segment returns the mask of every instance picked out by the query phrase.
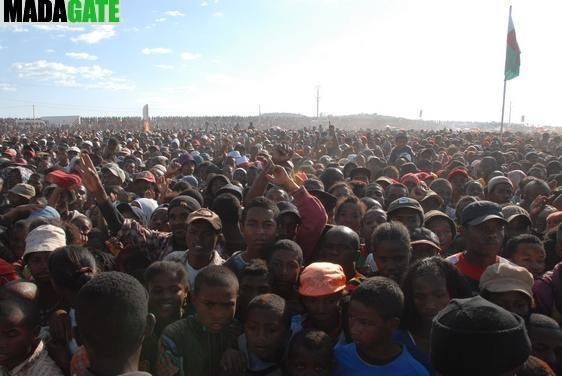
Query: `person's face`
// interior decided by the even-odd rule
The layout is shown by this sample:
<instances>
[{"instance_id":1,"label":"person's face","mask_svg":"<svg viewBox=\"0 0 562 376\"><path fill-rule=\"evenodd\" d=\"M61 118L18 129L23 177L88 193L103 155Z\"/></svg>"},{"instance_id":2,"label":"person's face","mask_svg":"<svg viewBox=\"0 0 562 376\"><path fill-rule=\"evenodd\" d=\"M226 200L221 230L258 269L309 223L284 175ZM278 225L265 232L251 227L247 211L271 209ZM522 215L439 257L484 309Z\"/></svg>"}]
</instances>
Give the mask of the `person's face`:
<instances>
[{"instance_id":1,"label":"person's face","mask_svg":"<svg viewBox=\"0 0 562 376\"><path fill-rule=\"evenodd\" d=\"M358 206L354 203L346 203L340 207L335 220L336 225L341 225L346 226L359 233L361 228L362 215L360 210Z\"/></svg>"},{"instance_id":2,"label":"person's face","mask_svg":"<svg viewBox=\"0 0 562 376\"><path fill-rule=\"evenodd\" d=\"M390 187L385 198L385 203L389 204L395 200L400 198L403 197L407 197L408 195L407 189L403 187L399 186L392 186L394 187Z\"/></svg>"},{"instance_id":3,"label":"person's face","mask_svg":"<svg viewBox=\"0 0 562 376\"><path fill-rule=\"evenodd\" d=\"M342 266L346 275L347 280L353 278L355 271L355 262L359 254L359 249L355 249L353 241L348 234L341 232L330 232L325 235L325 239L322 241L318 256L319 261L328 262Z\"/></svg>"},{"instance_id":4,"label":"person's face","mask_svg":"<svg viewBox=\"0 0 562 376\"><path fill-rule=\"evenodd\" d=\"M59 164L64 165L68 163L68 156L65 150L59 149L56 153L56 157Z\"/></svg>"},{"instance_id":5,"label":"person's face","mask_svg":"<svg viewBox=\"0 0 562 376\"><path fill-rule=\"evenodd\" d=\"M332 357L328 353L323 354L318 351L310 351L310 349L304 348L296 348L291 352L291 356L287 360L288 375L293 376L328 376L332 375L333 361Z\"/></svg>"},{"instance_id":6,"label":"person's face","mask_svg":"<svg viewBox=\"0 0 562 376\"><path fill-rule=\"evenodd\" d=\"M132 189L135 194L140 197L150 197L155 194L155 190L152 183L142 179L139 179L134 181L132 185Z\"/></svg>"},{"instance_id":7,"label":"person's face","mask_svg":"<svg viewBox=\"0 0 562 376\"><path fill-rule=\"evenodd\" d=\"M560 329L556 330L556 329L536 327L531 326L528 330L532 345L532 351L531 355L535 356L544 361L555 370L558 370L561 365L562 341L562 332Z\"/></svg>"},{"instance_id":8,"label":"person's face","mask_svg":"<svg viewBox=\"0 0 562 376\"><path fill-rule=\"evenodd\" d=\"M518 291L510 291L506 292L489 293L488 300L497 305L511 312L519 315L524 319L528 318L531 313L531 299L526 295Z\"/></svg>"},{"instance_id":9,"label":"person's face","mask_svg":"<svg viewBox=\"0 0 562 376\"><path fill-rule=\"evenodd\" d=\"M535 277L542 275L545 271L546 266L545 265L546 254L544 249L541 245L533 244L526 244L524 243L519 245L512 257L511 261L517 265L524 267Z\"/></svg>"},{"instance_id":10,"label":"person's face","mask_svg":"<svg viewBox=\"0 0 562 376\"><path fill-rule=\"evenodd\" d=\"M376 187L378 188L369 189L368 194L369 192L368 197L370 197L376 200L382 205L384 205L384 193L382 187Z\"/></svg>"},{"instance_id":11,"label":"person's face","mask_svg":"<svg viewBox=\"0 0 562 376\"><path fill-rule=\"evenodd\" d=\"M290 213L285 213L287 214L280 215L277 220L278 224L278 239L285 239L294 240L300 223L300 219L294 214Z\"/></svg>"},{"instance_id":12,"label":"person's face","mask_svg":"<svg viewBox=\"0 0 562 376\"><path fill-rule=\"evenodd\" d=\"M306 313L312 322L322 327L324 323L332 323L338 319L340 312L341 298L342 294L339 292L337 293L323 296L315 297L301 296L301 300L305 308Z\"/></svg>"},{"instance_id":13,"label":"person's face","mask_svg":"<svg viewBox=\"0 0 562 376\"><path fill-rule=\"evenodd\" d=\"M400 148L404 147L407 143L407 138L397 138L396 141L396 145L399 149Z\"/></svg>"},{"instance_id":14,"label":"person's face","mask_svg":"<svg viewBox=\"0 0 562 376\"><path fill-rule=\"evenodd\" d=\"M170 232L170 228L168 224L168 214L167 210L157 210L152 216L150 220L149 228L155 230L166 232Z\"/></svg>"},{"instance_id":15,"label":"person's face","mask_svg":"<svg viewBox=\"0 0 562 376\"><path fill-rule=\"evenodd\" d=\"M457 174L452 177L451 181L450 181L454 191L458 192L462 192L463 190L464 185L467 183L468 179L467 177L463 175Z\"/></svg>"},{"instance_id":16,"label":"person's face","mask_svg":"<svg viewBox=\"0 0 562 376\"><path fill-rule=\"evenodd\" d=\"M38 283L42 283L49 282L49 278L48 259L51 253L52 252L36 252L28 255L27 258L27 264L34 279Z\"/></svg>"},{"instance_id":17,"label":"person's face","mask_svg":"<svg viewBox=\"0 0 562 376\"><path fill-rule=\"evenodd\" d=\"M182 175L192 175L195 169L195 164L191 162L190 162L183 164L181 169Z\"/></svg>"},{"instance_id":18,"label":"person's face","mask_svg":"<svg viewBox=\"0 0 562 376\"><path fill-rule=\"evenodd\" d=\"M392 213L389 219L398 221L402 223L408 230L411 234L416 229L422 226L422 220L419 213L417 211L407 208L401 208Z\"/></svg>"},{"instance_id":19,"label":"person's face","mask_svg":"<svg viewBox=\"0 0 562 376\"><path fill-rule=\"evenodd\" d=\"M277 361L284 348L284 344L287 334L287 327L283 317L278 313L270 309L254 308L248 312L244 326L244 332L246 336L248 345L248 350L257 356L260 360L273 362Z\"/></svg>"},{"instance_id":20,"label":"person's face","mask_svg":"<svg viewBox=\"0 0 562 376\"><path fill-rule=\"evenodd\" d=\"M461 227L461 234L465 237L467 244L467 250L481 256L494 256L498 254L502 246L504 238L504 222L499 219L490 219L478 225Z\"/></svg>"},{"instance_id":21,"label":"person's face","mask_svg":"<svg viewBox=\"0 0 562 376\"><path fill-rule=\"evenodd\" d=\"M284 290L296 286L301 269L301 265L296 255L293 251L286 249L281 249L274 252L269 262L268 266L272 276L272 282L274 286Z\"/></svg>"},{"instance_id":22,"label":"person's face","mask_svg":"<svg viewBox=\"0 0 562 376\"><path fill-rule=\"evenodd\" d=\"M369 210L365 215L362 222L361 229L361 233L360 231L361 236L364 240L368 242L375 228L381 224L386 222L386 212L380 208L376 210Z\"/></svg>"},{"instance_id":23,"label":"person's face","mask_svg":"<svg viewBox=\"0 0 562 376\"><path fill-rule=\"evenodd\" d=\"M247 307L248 303L255 297L262 294L271 293L271 286L267 275L246 275L241 278L240 283L239 306L243 311Z\"/></svg>"},{"instance_id":24,"label":"person's face","mask_svg":"<svg viewBox=\"0 0 562 376\"><path fill-rule=\"evenodd\" d=\"M187 207L183 206L177 206L169 210L169 219L170 227L172 231L173 235L176 239L184 239L187 231L187 221L188 217L191 212Z\"/></svg>"},{"instance_id":25,"label":"person's face","mask_svg":"<svg viewBox=\"0 0 562 376\"><path fill-rule=\"evenodd\" d=\"M276 203L283 201L288 201L288 196L286 192L280 189L271 189L267 192L266 197Z\"/></svg>"},{"instance_id":26,"label":"person's face","mask_svg":"<svg viewBox=\"0 0 562 376\"><path fill-rule=\"evenodd\" d=\"M15 194L12 192L8 192L8 198L11 205L12 206L14 207L22 205L29 203L29 200L19 195Z\"/></svg>"},{"instance_id":27,"label":"person's face","mask_svg":"<svg viewBox=\"0 0 562 376\"><path fill-rule=\"evenodd\" d=\"M494 160L484 159L483 159L480 164L480 176L484 178L485 178L496 169L496 165Z\"/></svg>"},{"instance_id":28,"label":"person's face","mask_svg":"<svg viewBox=\"0 0 562 376\"><path fill-rule=\"evenodd\" d=\"M245 184L246 180L246 175L243 171L238 169L233 174L233 179L243 184Z\"/></svg>"},{"instance_id":29,"label":"person's face","mask_svg":"<svg viewBox=\"0 0 562 376\"><path fill-rule=\"evenodd\" d=\"M396 328L400 320L394 319L387 320L380 315L376 310L367 306L362 303L352 299L350 304L349 313L349 330L353 341L359 349L368 349L386 342L392 336L392 330Z\"/></svg>"},{"instance_id":30,"label":"person's face","mask_svg":"<svg viewBox=\"0 0 562 376\"><path fill-rule=\"evenodd\" d=\"M531 225L526 217L517 217L511 220L506 226L506 238L508 239L514 236L525 233L531 233Z\"/></svg>"},{"instance_id":31,"label":"person's face","mask_svg":"<svg viewBox=\"0 0 562 376\"><path fill-rule=\"evenodd\" d=\"M7 314L0 317L0 365L10 370L14 368L21 363L32 354L38 342L37 339L39 328L29 328L25 321L25 313L20 309L15 309Z\"/></svg>"},{"instance_id":32,"label":"person's face","mask_svg":"<svg viewBox=\"0 0 562 376\"><path fill-rule=\"evenodd\" d=\"M103 170L101 178L103 186L117 185L118 186L122 185L122 183L121 179L117 176L113 174L108 170Z\"/></svg>"},{"instance_id":33,"label":"person's face","mask_svg":"<svg viewBox=\"0 0 562 376\"><path fill-rule=\"evenodd\" d=\"M8 240L9 241L10 249L16 260L19 260L23 254L25 249L25 241L27 234L27 230L25 226L18 225L11 231L11 235Z\"/></svg>"},{"instance_id":34,"label":"person's face","mask_svg":"<svg viewBox=\"0 0 562 376\"><path fill-rule=\"evenodd\" d=\"M445 184L435 184L431 189L439 195L443 200L445 204L445 205L449 205L452 201L452 188L449 186Z\"/></svg>"},{"instance_id":35,"label":"person's face","mask_svg":"<svg viewBox=\"0 0 562 376\"><path fill-rule=\"evenodd\" d=\"M235 315L237 296L237 289L233 286L226 287L222 286L202 286L200 290L193 295L193 301L197 314L197 320L209 331L215 333L219 332L227 325L231 322Z\"/></svg>"},{"instance_id":36,"label":"person's face","mask_svg":"<svg viewBox=\"0 0 562 376\"><path fill-rule=\"evenodd\" d=\"M378 269L379 275L390 278L399 283L409 264L411 253L409 247L394 241L383 241L376 244L371 244L374 249L373 255Z\"/></svg>"},{"instance_id":37,"label":"person's face","mask_svg":"<svg viewBox=\"0 0 562 376\"><path fill-rule=\"evenodd\" d=\"M88 236L88 235L92 229L92 223L88 218L80 217L73 221L72 222L77 228L83 236Z\"/></svg>"},{"instance_id":38,"label":"person's face","mask_svg":"<svg viewBox=\"0 0 562 376\"><path fill-rule=\"evenodd\" d=\"M414 278L412 282L413 286L412 287L413 301L418 315L423 322L430 323L440 310L446 307L449 302L450 298L447 288L445 278L435 275L423 274Z\"/></svg>"},{"instance_id":39,"label":"person's face","mask_svg":"<svg viewBox=\"0 0 562 376\"><path fill-rule=\"evenodd\" d=\"M248 211L244 222L241 227L242 234L248 248L251 248L259 250L263 250L268 244L275 240L277 229L276 219L273 211L264 208L256 207Z\"/></svg>"},{"instance_id":40,"label":"person's face","mask_svg":"<svg viewBox=\"0 0 562 376\"><path fill-rule=\"evenodd\" d=\"M484 194L482 186L477 182L470 182L466 187L465 191L467 195L482 198L484 198Z\"/></svg>"},{"instance_id":41,"label":"person's face","mask_svg":"<svg viewBox=\"0 0 562 376\"><path fill-rule=\"evenodd\" d=\"M125 171L132 175L135 174L136 170L136 166L134 162L130 161L126 163L125 162L124 169Z\"/></svg>"},{"instance_id":42,"label":"person's face","mask_svg":"<svg viewBox=\"0 0 562 376\"><path fill-rule=\"evenodd\" d=\"M532 202L540 195L548 196L550 194L550 190L546 187L544 187L540 184L535 184L534 182L530 182L525 186L521 204L521 206L528 210Z\"/></svg>"},{"instance_id":43,"label":"person's face","mask_svg":"<svg viewBox=\"0 0 562 376\"><path fill-rule=\"evenodd\" d=\"M488 199L499 204L509 203L513 195L513 189L511 185L506 183L501 184L497 184L491 192L490 191Z\"/></svg>"},{"instance_id":44,"label":"person's face","mask_svg":"<svg viewBox=\"0 0 562 376\"><path fill-rule=\"evenodd\" d=\"M219 237L217 232L210 223L204 220L197 220L188 225L186 236L186 244L189 251L193 256L211 257L218 243Z\"/></svg>"},{"instance_id":45,"label":"person's face","mask_svg":"<svg viewBox=\"0 0 562 376\"><path fill-rule=\"evenodd\" d=\"M332 190L332 192L331 193L338 198L341 197L347 196L351 196L354 194L353 193L349 187L344 185L341 185Z\"/></svg>"},{"instance_id":46,"label":"person's face","mask_svg":"<svg viewBox=\"0 0 562 376\"><path fill-rule=\"evenodd\" d=\"M453 241L453 234L449 222L445 219L436 218L428 223L425 226L437 235L439 239L442 250L447 251L450 247Z\"/></svg>"},{"instance_id":47,"label":"person's face","mask_svg":"<svg viewBox=\"0 0 562 376\"><path fill-rule=\"evenodd\" d=\"M85 188L81 186L81 187L77 188L75 191L76 198L73 203L73 208L77 210L81 210L86 202L87 200L87 192Z\"/></svg>"},{"instance_id":48,"label":"person's face","mask_svg":"<svg viewBox=\"0 0 562 376\"><path fill-rule=\"evenodd\" d=\"M158 321L167 322L169 323L179 319L181 316L181 309L187 294L186 284L178 281L176 277L172 275L164 273L160 273L152 278L148 284L149 302L149 309L156 317Z\"/></svg>"}]
</instances>

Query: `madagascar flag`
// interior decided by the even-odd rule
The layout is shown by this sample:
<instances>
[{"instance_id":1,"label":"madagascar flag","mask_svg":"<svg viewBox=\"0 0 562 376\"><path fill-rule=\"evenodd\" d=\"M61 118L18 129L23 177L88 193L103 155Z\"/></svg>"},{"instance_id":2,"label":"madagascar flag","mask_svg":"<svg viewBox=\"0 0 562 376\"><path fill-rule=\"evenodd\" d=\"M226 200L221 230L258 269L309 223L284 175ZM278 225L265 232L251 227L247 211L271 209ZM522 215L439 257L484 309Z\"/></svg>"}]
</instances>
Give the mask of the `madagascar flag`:
<instances>
[{"instance_id":1,"label":"madagascar flag","mask_svg":"<svg viewBox=\"0 0 562 376\"><path fill-rule=\"evenodd\" d=\"M520 61L520 50L516 38L516 34L510 12L507 39L506 59L505 66L505 80L511 80L519 75Z\"/></svg>"}]
</instances>

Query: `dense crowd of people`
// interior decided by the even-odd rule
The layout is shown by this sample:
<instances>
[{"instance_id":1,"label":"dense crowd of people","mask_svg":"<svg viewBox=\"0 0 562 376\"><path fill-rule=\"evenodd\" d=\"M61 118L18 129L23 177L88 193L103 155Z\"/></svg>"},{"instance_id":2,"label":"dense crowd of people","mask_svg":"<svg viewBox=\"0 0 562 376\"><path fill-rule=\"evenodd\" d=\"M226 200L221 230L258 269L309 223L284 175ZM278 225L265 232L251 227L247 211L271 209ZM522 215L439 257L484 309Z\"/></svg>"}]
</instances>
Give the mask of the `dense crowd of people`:
<instances>
[{"instance_id":1,"label":"dense crowd of people","mask_svg":"<svg viewBox=\"0 0 562 376\"><path fill-rule=\"evenodd\" d=\"M386 129L374 130L347 130L328 125L286 129L282 127L262 128L240 123L157 129L147 133L121 126L111 128L80 126L52 129L20 129L4 124L0 143L0 375L154 375L158 376L229 375L439 375L446 376L555 375L562 371L562 149L562 137L554 133L497 133Z\"/></svg>"}]
</instances>

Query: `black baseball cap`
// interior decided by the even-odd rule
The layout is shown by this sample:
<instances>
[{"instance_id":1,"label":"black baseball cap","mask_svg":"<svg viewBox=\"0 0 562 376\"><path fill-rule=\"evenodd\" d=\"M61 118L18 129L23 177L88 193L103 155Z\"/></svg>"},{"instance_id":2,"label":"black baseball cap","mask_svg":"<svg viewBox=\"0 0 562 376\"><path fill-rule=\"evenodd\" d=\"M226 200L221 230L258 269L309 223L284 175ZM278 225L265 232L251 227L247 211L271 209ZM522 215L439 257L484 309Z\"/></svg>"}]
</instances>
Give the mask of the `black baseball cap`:
<instances>
[{"instance_id":1,"label":"black baseball cap","mask_svg":"<svg viewBox=\"0 0 562 376\"><path fill-rule=\"evenodd\" d=\"M464 208L461 215L461 225L465 226L468 225L472 226L474 225L478 225L486 221L493 219L499 219L505 221L501 206L493 202L484 200L482 201L478 201L471 203Z\"/></svg>"}]
</instances>

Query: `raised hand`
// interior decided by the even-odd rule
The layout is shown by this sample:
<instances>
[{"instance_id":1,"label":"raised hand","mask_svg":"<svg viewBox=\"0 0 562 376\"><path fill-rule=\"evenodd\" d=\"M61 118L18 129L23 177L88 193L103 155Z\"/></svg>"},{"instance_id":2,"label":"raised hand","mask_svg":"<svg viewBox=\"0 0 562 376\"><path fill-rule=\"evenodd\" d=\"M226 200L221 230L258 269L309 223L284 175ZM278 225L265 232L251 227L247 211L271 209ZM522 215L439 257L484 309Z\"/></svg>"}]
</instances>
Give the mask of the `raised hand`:
<instances>
[{"instance_id":1,"label":"raised hand","mask_svg":"<svg viewBox=\"0 0 562 376\"><path fill-rule=\"evenodd\" d=\"M276 146L273 152L273 161L278 164L290 160L294 153L294 152L291 147L287 144L281 144Z\"/></svg>"},{"instance_id":2,"label":"raised hand","mask_svg":"<svg viewBox=\"0 0 562 376\"><path fill-rule=\"evenodd\" d=\"M99 177L96 169L88 154L81 153L80 158L80 163L76 167L82 179L82 183L90 193L95 194L105 193L101 181Z\"/></svg>"}]
</instances>

